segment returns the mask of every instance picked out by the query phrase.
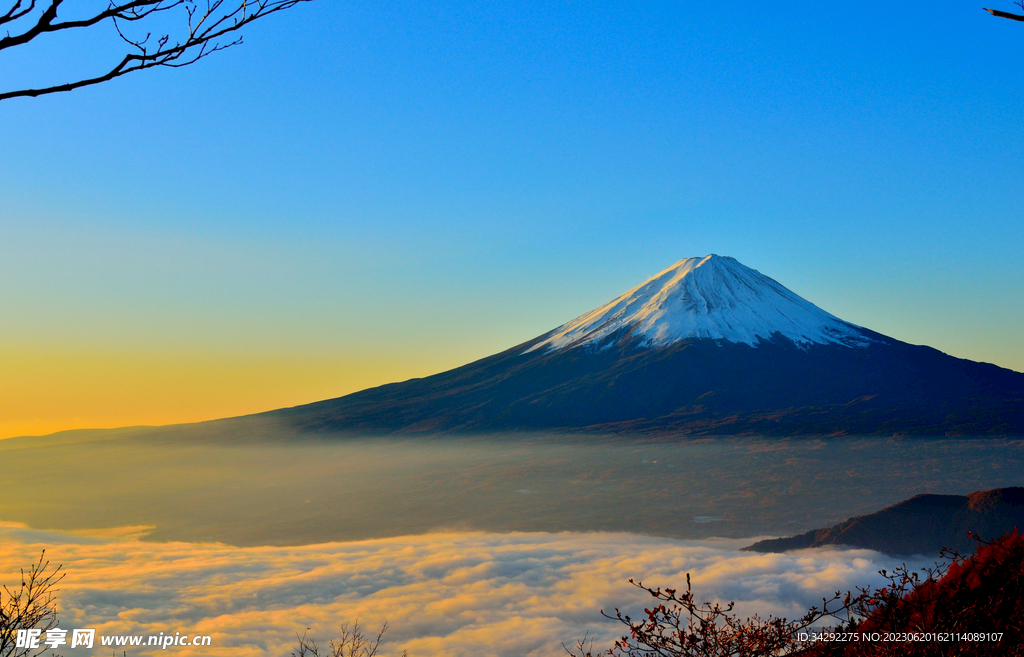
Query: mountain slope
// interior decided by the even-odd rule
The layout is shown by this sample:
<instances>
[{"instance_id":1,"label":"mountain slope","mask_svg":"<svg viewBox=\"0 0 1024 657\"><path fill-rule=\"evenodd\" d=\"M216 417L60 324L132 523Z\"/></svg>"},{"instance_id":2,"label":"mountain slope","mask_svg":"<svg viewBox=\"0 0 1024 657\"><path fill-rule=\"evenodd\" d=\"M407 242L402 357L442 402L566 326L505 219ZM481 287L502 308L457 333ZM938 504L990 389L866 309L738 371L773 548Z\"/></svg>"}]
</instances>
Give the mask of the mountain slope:
<instances>
[{"instance_id":1,"label":"mountain slope","mask_svg":"<svg viewBox=\"0 0 1024 657\"><path fill-rule=\"evenodd\" d=\"M1011 487L972 493L966 496L925 494L916 496L875 513L852 518L835 526L816 530L792 537L759 541L745 550L759 552L777 552L830 545L844 545L875 550L891 554L938 554L943 547L968 553L975 548L975 541L968 536L969 530L986 540L992 540L1013 529L1024 527L1024 488Z\"/></svg>"},{"instance_id":2,"label":"mountain slope","mask_svg":"<svg viewBox=\"0 0 1024 657\"><path fill-rule=\"evenodd\" d=\"M930 348L906 344L835 318L770 279L730 258L712 256L684 260L606 305L522 345L442 374L378 387L336 399L270 413L295 426L314 431L427 432L580 429L617 432L674 431L692 434L754 433L780 435L853 433L868 434L1024 434L1024 374L948 356Z\"/></svg>"}]
</instances>

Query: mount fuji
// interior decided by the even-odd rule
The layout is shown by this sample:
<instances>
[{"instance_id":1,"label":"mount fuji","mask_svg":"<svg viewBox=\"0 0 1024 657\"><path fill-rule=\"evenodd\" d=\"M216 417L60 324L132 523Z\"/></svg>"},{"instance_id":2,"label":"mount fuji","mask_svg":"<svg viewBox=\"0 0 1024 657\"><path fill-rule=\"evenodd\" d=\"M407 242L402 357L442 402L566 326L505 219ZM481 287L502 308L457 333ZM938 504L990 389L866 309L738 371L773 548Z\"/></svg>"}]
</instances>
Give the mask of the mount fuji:
<instances>
[{"instance_id":1,"label":"mount fuji","mask_svg":"<svg viewBox=\"0 0 1024 657\"><path fill-rule=\"evenodd\" d=\"M492 356L437 375L376 387L339 398L264 414L306 431L411 433L561 430L617 433L742 434L777 435L891 434L948 435L1024 434L1024 373L953 357L928 347L904 343L835 317L775 281L729 257L710 255L684 259L606 304L532 340Z\"/></svg>"},{"instance_id":2,"label":"mount fuji","mask_svg":"<svg viewBox=\"0 0 1024 657\"><path fill-rule=\"evenodd\" d=\"M798 296L775 281L729 257L709 255L703 258L684 259L610 302L556 329L540 342L527 350L560 350L579 344L601 344L607 337L624 332L639 339L644 347L665 346L688 338L721 340L755 346L778 335L802 346L813 344L842 344L848 346L865 346L874 341L861 328L838 319Z\"/></svg>"}]
</instances>

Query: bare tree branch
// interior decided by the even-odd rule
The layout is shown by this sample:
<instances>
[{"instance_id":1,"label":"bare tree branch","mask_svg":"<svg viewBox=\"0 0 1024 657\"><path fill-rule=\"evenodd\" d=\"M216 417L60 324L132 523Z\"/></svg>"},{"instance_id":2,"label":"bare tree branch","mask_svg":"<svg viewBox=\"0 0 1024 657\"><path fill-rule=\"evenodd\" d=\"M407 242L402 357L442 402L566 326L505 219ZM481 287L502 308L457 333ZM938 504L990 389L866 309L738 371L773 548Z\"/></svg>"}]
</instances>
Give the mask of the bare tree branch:
<instances>
[{"instance_id":1,"label":"bare tree branch","mask_svg":"<svg viewBox=\"0 0 1024 657\"><path fill-rule=\"evenodd\" d=\"M238 31L253 21L313 0L230 0L231 4L225 4L226 0L112 0L106 9L81 19L58 21L58 12L65 0L53 0L35 16L38 0L7 0L13 3L6 12L0 15L0 25L17 23L21 18L32 23L19 31L0 38L0 51L29 43L41 35L68 30L93 27L108 20L116 33L127 45L128 51L118 63L101 74L51 86L0 92L0 101L18 97L32 97L67 91L104 82L132 72L161 66L175 68L189 65L216 52L243 43ZM161 34L153 41L151 32L142 37L131 36L124 26L141 22L155 14L176 11L183 20L182 29L176 37L168 33Z\"/></svg>"},{"instance_id":2,"label":"bare tree branch","mask_svg":"<svg viewBox=\"0 0 1024 657\"><path fill-rule=\"evenodd\" d=\"M0 50L26 43L45 33L92 26L107 19L118 18L125 20L140 20L155 12L171 10L180 5L185 4L185 0L139 0L119 5L112 3L109 8L86 19L54 23L58 9L64 0L52 0L50 5L41 15L34 26L20 34L0 39ZM32 0L33 7L36 0Z\"/></svg>"},{"instance_id":3,"label":"bare tree branch","mask_svg":"<svg viewBox=\"0 0 1024 657\"><path fill-rule=\"evenodd\" d=\"M384 622L376 637L367 636L357 620L351 627L347 624L341 624L339 639L331 639L329 651L320 656L321 647L308 635L309 628L300 636L296 634L298 641L298 648L291 653L291 657L376 657L384 636L388 629L388 622ZM407 653L403 651L402 657L408 657Z\"/></svg>"},{"instance_id":4,"label":"bare tree branch","mask_svg":"<svg viewBox=\"0 0 1024 657\"><path fill-rule=\"evenodd\" d=\"M734 605L709 602L698 603L692 591L690 577L686 574L686 592L670 588L649 587L630 578L631 585L650 594L657 603L644 610L645 618L635 619L617 609L613 616L602 611L602 615L625 626L629 631L604 652L594 654L592 644L588 644L586 636L572 649L562 645L571 657L776 657L799 654L809 648L800 637L801 633L827 619L845 621L850 618L850 612L867 599L866 592L859 595L837 593L830 599L823 599L822 607L811 607L803 617L792 621L782 618L754 616L744 619L733 613Z\"/></svg>"},{"instance_id":5,"label":"bare tree branch","mask_svg":"<svg viewBox=\"0 0 1024 657\"><path fill-rule=\"evenodd\" d=\"M13 6L4 14L0 18L0 25L16 20L32 12L35 7L35 0L31 0L29 4L25 6L22 0L17 0Z\"/></svg>"},{"instance_id":6,"label":"bare tree branch","mask_svg":"<svg viewBox=\"0 0 1024 657\"><path fill-rule=\"evenodd\" d=\"M991 9L985 8L983 9L994 16L1019 21L1024 21L1024 15L1010 13ZM1024 9L1024 1L1019 1L1014 3Z\"/></svg>"},{"instance_id":7,"label":"bare tree branch","mask_svg":"<svg viewBox=\"0 0 1024 657\"><path fill-rule=\"evenodd\" d=\"M20 587L12 589L5 585L0 590L0 657L33 657L45 651L46 647L35 649L18 647L16 643L16 634L19 629L38 629L44 632L55 627L57 623L56 587L64 576L60 565L48 572L51 563L45 559L45 550L43 550L38 561L30 566L27 572L22 568Z\"/></svg>"}]
</instances>

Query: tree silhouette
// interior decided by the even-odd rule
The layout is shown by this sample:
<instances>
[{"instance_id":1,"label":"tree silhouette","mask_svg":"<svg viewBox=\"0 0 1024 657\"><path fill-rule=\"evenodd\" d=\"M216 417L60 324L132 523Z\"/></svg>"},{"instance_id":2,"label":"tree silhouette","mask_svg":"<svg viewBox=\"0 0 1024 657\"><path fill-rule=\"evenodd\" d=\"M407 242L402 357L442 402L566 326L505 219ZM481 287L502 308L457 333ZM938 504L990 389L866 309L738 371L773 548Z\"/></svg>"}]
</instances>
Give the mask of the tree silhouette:
<instances>
[{"instance_id":1,"label":"tree silhouette","mask_svg":"<svg viewBox=\"0 0 1024 657\"><path fill-rule=\"evenodd\" d=\"M62 0L0 0L0 31L7 31L0 39L0 52L25 46L44 36L71 31L109 29L124 42L126 53L112 67L97 74L50 86L0 91L0 101L20 97L31 97L67 91L103 82L137 71L158 67L182 67L242 42L239 30L252 22L310 0L110 0L107 5L78 0L69 6Z\"/></svg>"},{"instance_id":2,"label":"tree silhouette","mask_svg":"<svg viewBox=\"0 0 1024 657\"><path fill-rule=\"evenodd\" d=\"M331 639L328 648L323 649L308 635L309 627L301 636L297 636L299 646L291 653L291 657L376 657L384 636L388 629L388 624L386 620L375 637L366 635L358 620L350 627L347 623L340 626L340 636L336 639ZM403 650L402 657L408 657L408 653Z\"/></svg>"},{"instance_id":3,"label":"tree silhouette","mask_svg":"<svg viewBox=\"0 0 1024 657\"><path fill-rule=\"evenodd\" d=\"M17 631L21 629L39 629L43 633L57 626L56 586L65 576L60 565L51 570L49 561L45 560L45 550L43 550L38 560L26 570L22 569L20 587L12 588L5 585L0 589L0 657L27 657L40 654L45 651L45 646L37 649L16 647Z\"/></svg>"}]
</instances>

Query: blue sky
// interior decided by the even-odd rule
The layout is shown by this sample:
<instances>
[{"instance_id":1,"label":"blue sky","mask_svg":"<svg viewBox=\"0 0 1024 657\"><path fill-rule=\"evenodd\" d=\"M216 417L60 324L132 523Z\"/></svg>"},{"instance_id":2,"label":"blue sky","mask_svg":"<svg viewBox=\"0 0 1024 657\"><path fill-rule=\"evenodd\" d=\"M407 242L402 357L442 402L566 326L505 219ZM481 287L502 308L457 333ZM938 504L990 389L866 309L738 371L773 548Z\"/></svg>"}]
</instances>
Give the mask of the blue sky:
<instances>
[{"instance_id":1,"label":"blue sky","mask_svg":"<svg viewBox=\"0 0 1024 657\"><path fill-rule=\"evenodd\" d=\"M529 3L360 3L318 0L249 27L244 44L185 69L145 72L72 93L0 103L0 308L0 363L22 375L6 414L31 412L16 429L203 419L309 401L458 365L535 336L616 295L683 257L719 252L759 269L836 315L901 339L1024 371L1024 267L1024 143L1018 137L1024 112L1024 25L991 17L974 3ZM106 37L80 35L0 57L4 85L45 82L109 62L116 52ZM81 408L59 422L46 409L59 403ZM97 382L118 382L106 396Z\"/></svg>"}]
</instances>

